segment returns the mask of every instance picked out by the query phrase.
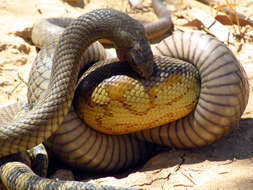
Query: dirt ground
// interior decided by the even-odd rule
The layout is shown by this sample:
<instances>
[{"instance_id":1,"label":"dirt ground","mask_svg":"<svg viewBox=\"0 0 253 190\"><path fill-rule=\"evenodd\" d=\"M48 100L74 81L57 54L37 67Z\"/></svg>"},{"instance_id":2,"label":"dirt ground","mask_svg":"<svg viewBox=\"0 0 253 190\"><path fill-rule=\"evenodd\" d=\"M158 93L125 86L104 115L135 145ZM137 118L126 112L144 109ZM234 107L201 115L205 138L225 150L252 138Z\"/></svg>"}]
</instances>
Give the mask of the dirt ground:
<instances>
[{"instance_id":1,"label":"dirt ground","mask_svg":"<svg viewBox=\"0 0 253 190\"><path fill-rule=\"evenodd\" d=\"M112 176L94 179L86 179L85 181L107 184L115 184L124 186L139 187L148 189L203 190L229 189L230 190L249 190L253 189L253 127L253 101L252 97L253 73L253 21L251 25L242 21L240 25L236 24L231 24L231 19L220 12L218 12L208 6L193 0L182 0L180 1L164 0L172 15L172 18L175 25L175 30L200 30L211 33L226 43L243 65L248 75L250 86L250 96L249 103L243 115L238 128L228 136L210 146L197 150L178 150L164 151L154 157L139 169L120 176ZM150 5L150 1L144 0L143 4L148 7L144 10L137 10L130 6L128 0L82 0L78 1L44 0L27 0L23 1L17 0L0 0L0 101L0 105L13 101L18 101L26 99L26 83L32 62L37 54L36 49L30 39L31 31L33 23L40 18L65 16L76 17L83 13L88 12L97 8L114 8L125 12L144 23L151 22L157 19ZM253 19L253 4L252 0L238 0L236 10L246 16L246 19ZM202 11L221 23L214 31L204 27L206 20L204 16L199 17L198 11ZM61 178L62 175L67 175L70 180L70 175L64 171L58 171L55 177ZM221 1L218 7L222 7ZM227 0L227 2L236 2ZM229 37L229 44L227 40Z\"/></svg>"}]
</instances>

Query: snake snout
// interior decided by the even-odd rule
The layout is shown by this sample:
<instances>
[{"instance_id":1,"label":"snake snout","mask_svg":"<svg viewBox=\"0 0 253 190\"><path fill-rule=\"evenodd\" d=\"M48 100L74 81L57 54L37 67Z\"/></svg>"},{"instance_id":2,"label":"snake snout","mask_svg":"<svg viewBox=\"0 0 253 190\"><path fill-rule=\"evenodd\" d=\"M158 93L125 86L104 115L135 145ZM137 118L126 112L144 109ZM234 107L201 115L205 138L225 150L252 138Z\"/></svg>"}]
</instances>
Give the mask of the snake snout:
<instances>
[{"instance_id":1,"label":"snake snout","mask_svg":"<svg viewBox=\"0 0 253 190\"><path fill-rule=\"evenodd\" d=\"M153 64L154 66L153 58L153 54L152 52L149 44L144 42L145 43L141 43L141 46L138 42L129 52L128 59L128 61L133 70L143 77L147 79L152 75L153 71Z\"/></svg>"}]
</instances>

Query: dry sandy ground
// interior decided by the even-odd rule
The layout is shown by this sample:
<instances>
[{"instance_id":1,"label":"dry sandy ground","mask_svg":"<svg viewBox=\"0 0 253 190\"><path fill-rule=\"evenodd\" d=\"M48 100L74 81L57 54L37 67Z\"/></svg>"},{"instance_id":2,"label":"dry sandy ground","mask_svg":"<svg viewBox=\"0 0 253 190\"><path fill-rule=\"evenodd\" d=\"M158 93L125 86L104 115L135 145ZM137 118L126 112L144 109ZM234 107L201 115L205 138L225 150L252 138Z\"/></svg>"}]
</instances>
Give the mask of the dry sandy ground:
<instances>
[{"instance_id":1,"label":"dry sandy ground","mask_svg":"<svg viewBox=\"0 0 253 190\"><path fill-rule=\"evenodd\" d=\"M116 177L108 177L91 180L99 183L110 184L115 184L124 186L141 187L149 189L157 189L194 190L198 189L205 190L227 189L234 190L240 190L253 189L253 127L253 109L252 94L250 94L250 98L248 106L241 120L238 128L231 134L213 145L197 150L189 150L185 151L179 150L165 151L152 158L139 170ZM157 19L150 8L146 12L134 10L130 7L127 0L86 0L71 4L58 0L27 0L23 1L19 0L0 0L0 97L0 105L12 101L25 99L26 95L26 83L31 65L36 55L36 50L30 40L30 31L35 20L46 17L54 17L67 16L76 17L81 14L97 8L106 7L111 7L128 13L135 18L143 22L150 22ZM235 25L224 25L228 30L239 37L243 35L244 39L237 38L229 47L235 54L245 68L248 75L251 86L250 93L252 92L253 76L253 27L248 25L239 28ZM180 29L185 30L196 29L196 22L192 22L194 19L190 13L193 7L215 16L216 13L208 7L192 0L186 1L179 2L172 4L168 1L165 1L172 15L176 30ZM237 10L253 20L253 2L250 0L241 0L238 6ZM149 5L149 1L145 0L144 4Z\"/></svg>"}]
</instances>

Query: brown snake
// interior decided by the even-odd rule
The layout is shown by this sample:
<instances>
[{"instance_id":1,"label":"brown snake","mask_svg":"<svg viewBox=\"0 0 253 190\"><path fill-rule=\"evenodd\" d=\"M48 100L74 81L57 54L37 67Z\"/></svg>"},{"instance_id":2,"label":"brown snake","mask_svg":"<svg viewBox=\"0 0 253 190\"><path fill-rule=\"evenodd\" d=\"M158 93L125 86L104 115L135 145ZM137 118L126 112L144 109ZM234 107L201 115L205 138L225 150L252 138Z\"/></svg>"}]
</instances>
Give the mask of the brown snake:
<instances>
[{"instance_id":1,"label":"brown snake","mask_svg":"<svg viewBox=\"0 0 253 190\"><path fill-rule=\"evenodd\" d=\"M57 123L61 123L63 116L68 112L68 108L63 108L59 101L62 100L69 108L73 95L70 87L76 83L78 64L74 68L67 60L72 59L77 60L81 57L79 51L87 47L87 44L83 45L81 49L73 50L76 53L69 52L69 42L74 42L73 47L86 40L90 43L92 41L98 39L96 32L92 31L88 39L83 40L82 38L75 37L74 32L79 33L79 31L87 32L90 28L83 27L84 22L80 18L65 30L59 43L54 60L57 64L53 65L52 76L49 86L53 91L49 92L20 120L8 125L2 125L1 132L0 141L2 145L2 155L27 149L40 143L50 136L53 131L55 131L52 137L47 141L47 145L55 150L59 156L73 166L83 167L96 170L114 171L126 168L135 163L143 159L149 153L147 144L136 140L135 137L159 144L180 147L195 147L207 145L213 142L233 129L238 122L247 104L248 98L248 85L247 78L243 69L234 56L225 45L211 37L198 33L178 33L163 41L156 48L154 54L165 56L170 56L190 62L196 66L200 73L201 81L201 89L198 103L193 112L186 117L161 127L147 130L133 134L133 136L128 135L116 136L100 134L89 128L82 128L80 120L76 120L74 125L68 126L68 117L61 127L56 132ZM93 25L93 19L100 17L102 26L106 20L112 18L103 18L99 14L118 14L110 10L105 11L90 13L84 16L87 23ZM144 75L151 72L145 65L140 73ZM151 59L150 54L146 54L141 58L146 58L147 62ZM45 130L45 123L51 124L51 130ZM41 124L31 117L37 117L41 118ZM51 115L43 116L46 108ZM69 116L77 117L71 109ZM55 112L51 112L55 105L59 106ZM62 60L68 66L60 65ZM32 130L32 126L36 128L40 127L40 129ZM68 39L67 36L73 36L72 40ZM52 119L55 114L59 118ZM21 136L16 135L20 130ZM55 100L56 97L60 97L60 100ZM70 72L68 67L72 68L72 72ZM65 88L58 88L63 85ZM108 27L109 32L113 32ZM126 39L125 43L130 41ZM124 44L122 40L120 45ZM110 37L106 35L102 37ZM64 92L67 88L68 92ZM38 133L40 130L42 134Z\"/></svg>"}]
</instances>

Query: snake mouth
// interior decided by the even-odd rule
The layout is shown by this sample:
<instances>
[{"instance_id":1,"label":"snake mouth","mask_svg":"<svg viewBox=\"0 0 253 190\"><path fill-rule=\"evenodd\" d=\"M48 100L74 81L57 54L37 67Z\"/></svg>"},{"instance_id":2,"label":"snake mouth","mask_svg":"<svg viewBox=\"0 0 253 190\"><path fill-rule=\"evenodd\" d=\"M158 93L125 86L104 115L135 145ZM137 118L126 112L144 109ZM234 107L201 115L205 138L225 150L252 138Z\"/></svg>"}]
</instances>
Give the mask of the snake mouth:
<instances>
[{"instance_id":1,"label":"snake mouth","mask_svg":"<svg viewBox=\"0 0 253 190\"><path fill-rule=\"evenodd\" d=\"M120 61L127 61L131 68L142 77L146 79L150 78L153 72L154 61L153 60L153 56L152 52L146 56L145 56L139 51L133 50L135 49L131 49L126 52L128 53L122 53L122 50L116 50L117 54L118 57Z\"/></svg>"},{"instance_id":2,"label":"snake mouth","mask_svg":"<svg viewBox=\"0 0 253 190\"><path fill-rule=\"evenodd\" d=\"M153 59L150 60L141 62L141 63L140 65L137 61L137 63L133 61L129 61L130 66L132 67L135 72L136 72L142 77L146 79L149 79L151 76L153 72L153 63L154 65Z\"/></svg>"}]
</instances>

